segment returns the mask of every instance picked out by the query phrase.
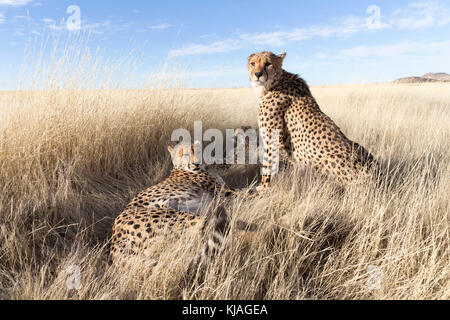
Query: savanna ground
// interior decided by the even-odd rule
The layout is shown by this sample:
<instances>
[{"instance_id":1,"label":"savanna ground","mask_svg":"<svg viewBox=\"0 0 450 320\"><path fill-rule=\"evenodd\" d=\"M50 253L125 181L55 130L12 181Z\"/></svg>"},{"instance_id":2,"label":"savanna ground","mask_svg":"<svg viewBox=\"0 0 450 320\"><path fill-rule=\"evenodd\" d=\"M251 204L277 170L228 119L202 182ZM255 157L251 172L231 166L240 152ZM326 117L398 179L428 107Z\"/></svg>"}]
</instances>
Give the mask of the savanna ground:
<instances>
[{"instance_id":1,"label":"savanna ground","mask_svg":"<svg viewBox=\"0 0 450 320\"><path fill-rule=\"evenodd\" d=\"M233 128L243 125L257 126L257 102L251 89L197 90L79 90L71 88L0 92L0 299L450 299L449 209L450 181L450 86L445 84L399 85L380 84L316 87L312 90L323 110L336 121L348 137L367 147L383 164L390 177L380 187L373 184L354 184L343 190L333 183L306 170L297 168L280 175L268 193L250 196L244 192L226 206L233 219L229 237L222 251L208 266L203 281L185 281L187 263L203 248L204 238L188 232L179 238L163 239L153 248L160 263L153 269L139 263L125 273L108 262L108 240L114 218L137 192L162 180L169 172L171 163L166 149L173 129L193 127L194 121L202 120L204 128ZM256 182L258 171L254 166L236 166L219 172L230 185L241 188ZM237 219L255 224L259 229L250 242L235 229ZM73 265L81 268L80 290L68 290L67 283Z\"/></svg>"}]
</instances>

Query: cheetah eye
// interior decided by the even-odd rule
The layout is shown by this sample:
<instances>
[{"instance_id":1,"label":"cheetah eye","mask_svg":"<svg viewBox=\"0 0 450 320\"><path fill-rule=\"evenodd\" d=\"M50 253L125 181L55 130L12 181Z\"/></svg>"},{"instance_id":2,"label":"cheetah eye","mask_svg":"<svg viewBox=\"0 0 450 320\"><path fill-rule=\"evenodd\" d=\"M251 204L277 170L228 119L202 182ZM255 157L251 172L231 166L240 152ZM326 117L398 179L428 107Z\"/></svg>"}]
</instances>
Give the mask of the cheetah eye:
<instances>
[{"instance_id":1,"label":"cheetah eye","mask_svg":"<svg viewBox=\"0 0 450 320\"><path fill-rule=\"evenodd\" d=\"M255 66L255 62L252 62L251 65L252 66L254 67Z\"/></svg>"},{"instance_id":2,"label":"cheetah eye","mask_svg":"<svg viewBox=\"0 0 450 320\"><path fill-rule=\"evenodd\" d=\"M270 62L267 62L265 65L265 67L268 67L272 65Z\"/></svg>"}]
</instances>

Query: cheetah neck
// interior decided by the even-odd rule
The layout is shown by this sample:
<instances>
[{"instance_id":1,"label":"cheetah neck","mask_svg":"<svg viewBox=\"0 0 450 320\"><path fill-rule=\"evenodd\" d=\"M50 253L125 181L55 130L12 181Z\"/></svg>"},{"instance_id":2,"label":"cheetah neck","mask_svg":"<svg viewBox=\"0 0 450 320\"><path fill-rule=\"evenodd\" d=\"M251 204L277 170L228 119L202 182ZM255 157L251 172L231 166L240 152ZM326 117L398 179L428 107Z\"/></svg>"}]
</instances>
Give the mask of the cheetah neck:
<instances>
[{"instance_id":1,"label":"cheetah neck","mask_svg":"<svg viewBox=\"0 0 450 320\"><path fill-rule=\"evenodd\" d=\"M252 84L255 94L258 97L256 98L262 99L267 93L267 89L262 85L258 85Z\"/></svg>"},{"instance_id":2,"label":"cheetah neck","mask_svg":"<svg viewBox=\"0 0 450 320\"><path fill-rule=\"evenodd\" d=\"M291 88L295 87L300 90L296 95L303 97L312 97L312 95L308 85L305 80L300 77L300 76L296 74L290 73L284 70L283 70L272 83L268 89L264 87L264 91L260 93L261 95L257 94L260 104L274 92L283 91L287 87Z\"/></svg>"}]
</instances>

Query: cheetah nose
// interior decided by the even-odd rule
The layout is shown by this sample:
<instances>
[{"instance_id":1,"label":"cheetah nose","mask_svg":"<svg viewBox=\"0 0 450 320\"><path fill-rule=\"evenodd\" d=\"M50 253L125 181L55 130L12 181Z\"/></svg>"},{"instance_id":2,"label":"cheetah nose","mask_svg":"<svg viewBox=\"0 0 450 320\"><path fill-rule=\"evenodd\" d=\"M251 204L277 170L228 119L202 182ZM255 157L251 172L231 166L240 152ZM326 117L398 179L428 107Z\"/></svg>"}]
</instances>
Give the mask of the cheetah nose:
<instances>
[{"instance_id":1,"label":"cheetah nose","mask_svg":"<svg viewBox=\"0 0 450 320\"><path fill-rule=\"evenodd\" d=\"M263 77L263 73L262 72L259 72L255 73L255 76L259 79L262 75Z\"/></svg>"}]
</instances>

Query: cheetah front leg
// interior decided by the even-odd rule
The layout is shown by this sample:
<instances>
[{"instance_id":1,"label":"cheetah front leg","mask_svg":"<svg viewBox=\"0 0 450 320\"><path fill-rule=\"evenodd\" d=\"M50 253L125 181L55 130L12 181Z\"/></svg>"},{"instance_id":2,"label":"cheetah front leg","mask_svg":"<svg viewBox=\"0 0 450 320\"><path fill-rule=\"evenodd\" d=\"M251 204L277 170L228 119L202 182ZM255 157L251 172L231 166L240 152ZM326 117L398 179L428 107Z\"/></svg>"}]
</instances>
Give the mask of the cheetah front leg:
<instances>
[{"instance_id":1,"label":"cheetah front leg","mask_svg":"<svg viewBox=\"0 0 450 320\"><path fill-rule=\"evenodd\" d=\"M280 168L280 157L289 158L290 151L286 144L289 140L287 134L283 115L281 111L271 108L260 110L260 114L259 125L263 143L263 156L261 173L262 177L262 184L256 189L259 191L269 187L272 177L278 173Z\"/></svg>"}]
</instances>

